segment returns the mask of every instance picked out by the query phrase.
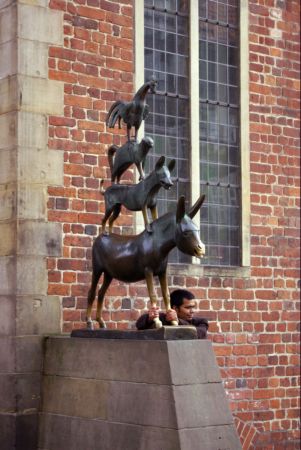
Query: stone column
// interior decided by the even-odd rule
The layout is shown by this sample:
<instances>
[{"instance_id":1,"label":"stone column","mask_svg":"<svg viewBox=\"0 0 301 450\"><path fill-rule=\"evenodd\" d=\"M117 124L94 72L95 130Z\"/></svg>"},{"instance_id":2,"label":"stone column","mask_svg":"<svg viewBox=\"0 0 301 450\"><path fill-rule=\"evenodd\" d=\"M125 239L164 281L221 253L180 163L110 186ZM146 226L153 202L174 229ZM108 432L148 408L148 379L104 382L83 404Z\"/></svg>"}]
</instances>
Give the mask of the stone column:
<instances>
[{"instance_id":1,"label":"stone column","mask_svg":"<svg viewBox=\"0 0 301 450\"><path fill-rule=\"evenodd\" d=\"M63 183L63 153L58 151L48 150L48 114L63 114L63 83L48 80L48 45L62 45L63 39L62 13L48 9L48 0L0 0L0 215L0 427L0 449L5 450L18 449L27 450L36 448L37 436L37 418L40 396L40 383L42 360L42 335L60 331L60 308L59 297L47 297L47 279L46 260L48 255L59 255L61 251L62 230L60 224L47 223L47 185Z\"/></svg>"}]
</instances>

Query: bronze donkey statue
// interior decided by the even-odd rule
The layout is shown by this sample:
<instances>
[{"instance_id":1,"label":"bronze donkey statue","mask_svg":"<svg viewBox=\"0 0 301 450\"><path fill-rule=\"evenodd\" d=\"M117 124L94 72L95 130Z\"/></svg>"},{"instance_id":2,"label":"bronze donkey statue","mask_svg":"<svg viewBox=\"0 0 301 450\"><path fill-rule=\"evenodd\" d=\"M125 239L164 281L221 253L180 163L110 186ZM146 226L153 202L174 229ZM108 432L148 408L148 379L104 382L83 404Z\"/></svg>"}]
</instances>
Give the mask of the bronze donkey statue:
<instances>
[{"instance_id":1,"label":"bronze donkey statue","mask_svg":"<svg viewBox=\"0 0 301 450\"><path fill-rule=\"evenodd\" d=\"M167 280L167 272L168 254L174 247L191 256L202 257L205 253L205 247L200 239L198 230L192 219L200 208L206 196L202 195L185 215L185 199L182 195L178 201L176 212L169 212L153 222L152 226L153 232L149 233L145 231L135 236L129 236L113 234L109 235L99 235L94 242L92 249L92 281L88 296L87 319L87 327L93 330L93 322L91 316L92 308L100 275L104 274L103 282L98 294L98 299L96 319L102 329L106 327L102 317L103 302L105 294L113 278L125 282L135 282L145 279L147 284L151 305L155 306L157 302L153 277L158 275L166 311L170 308L170 298ZM163 325L158 318L156 322L157 329Z\"/></svg>"},{"instance_id":2,"label":"bronze donkey statue","mask_svg":"<svg viewBox=\"0 0 301 450\"><path fill-rule=\"evenodd\" d=\"M137 139L138 128L139 129L142 122L147 116L149 112L149 107L146 103L145 99L148 92L149 91L153 93L155 92L157 81L151 80L147 82L139 89L130 102L120 101L120 100L113 103L107 115L106 120L106 125L110 128L114 128L117 121L120 129L121 127L121 118L127 126L127 133L128 141L130 141L130 132L132 127L136 128L135 129L135 142Z\"/></svg>"},{"instance_id":3,"label":"bronze donkey statue","mask_svg":"<svg viewBox=\"0 0 301 450\"><path fill-rule=\"evenodd\" d=\"M118 184L123 173L127 170L130 165L135 164L138 170L140 176L140 180L144 179L145 177L143 166L145 159L148 153L153 147L153 140L149 137L144 137L139 144L135 142L131 141L127 141L123 146L119 147L115 145L110 146L108 150L108 156L109 164L111 172L111 180L114 184L116 177Z\"/></svg>"},{"instance_id":4,"label":"bronze donkey statue","mask_svg":"<svg viewBox=\"0 0 301 450\"><path fill-rule=\"evenodd\" d=\"M103 181L101 179L101 192L104 196L105 200L105 214L102 220L102 232L105 233L106 223L109 218L109 233L111 233L114 221L116 220L120 213L122 205L132 211L142 211L146 230L151 231L151 226L149 222L147 209L150 209L153 221L158 218L157 205L157 195L160 188L169 189L173 184L170 173L175 167L175 159L171 160L167 166L165 164L165 157L161 156L157 162L154 169L145 179L134 185L122 184L113 184L104 191L102 187Z\"/></svg>"}]
</instances>

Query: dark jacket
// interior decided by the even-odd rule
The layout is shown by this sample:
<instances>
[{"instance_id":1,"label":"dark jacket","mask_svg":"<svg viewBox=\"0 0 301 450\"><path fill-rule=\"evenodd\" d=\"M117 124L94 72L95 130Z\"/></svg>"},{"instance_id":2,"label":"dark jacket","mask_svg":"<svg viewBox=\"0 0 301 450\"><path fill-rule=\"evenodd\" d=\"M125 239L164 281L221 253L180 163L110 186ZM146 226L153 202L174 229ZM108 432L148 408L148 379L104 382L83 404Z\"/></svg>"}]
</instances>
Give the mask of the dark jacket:
<instances>
[{"instance_id":1,"label":"dark jacket","mask_svg":"<svg viewBox=\"0 0 301 450\"><path fill-rule=\"evenodd\" d=\"M206 339L207 335L207 331L209 327L208 320L204 318L195 317L189 322L182 319L178 319L179 321L179 325L190 325L195 326L197 331L198 339ZM154 321L149 321L148 313L144 314L137 320L136 325L137 329L140 330L149 329L154 328ZM166 314L159 312L159 318L163 325L171 325L171 323L166 320Z\"/></svg>"}]
</instances>

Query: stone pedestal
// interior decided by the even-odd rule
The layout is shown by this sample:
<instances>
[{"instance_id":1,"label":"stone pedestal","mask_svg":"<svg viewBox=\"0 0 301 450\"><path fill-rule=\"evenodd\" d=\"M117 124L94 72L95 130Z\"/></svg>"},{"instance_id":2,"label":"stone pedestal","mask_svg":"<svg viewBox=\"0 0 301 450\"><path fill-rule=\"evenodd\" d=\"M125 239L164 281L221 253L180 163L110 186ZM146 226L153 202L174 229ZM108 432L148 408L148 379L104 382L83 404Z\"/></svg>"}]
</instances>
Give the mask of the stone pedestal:
<instances>
[{"instance_id":1,"label":"stone pedestal","mask_svg":"<svg viewBox=\"0 0 301 450\"><path fill-rule=\"evenodd\" d=\"M144 339L141 331L141 340L127 339L113 339L107 334L108 339L57 337L49 337L46 343L46 354L44 367L43 400L41 419L39 450L46 450L200 450L239 450L241 446L233 422L212 348L211 342L194 339L172 340L169 329L169 340Z\"/></svg>"}]
</instances>

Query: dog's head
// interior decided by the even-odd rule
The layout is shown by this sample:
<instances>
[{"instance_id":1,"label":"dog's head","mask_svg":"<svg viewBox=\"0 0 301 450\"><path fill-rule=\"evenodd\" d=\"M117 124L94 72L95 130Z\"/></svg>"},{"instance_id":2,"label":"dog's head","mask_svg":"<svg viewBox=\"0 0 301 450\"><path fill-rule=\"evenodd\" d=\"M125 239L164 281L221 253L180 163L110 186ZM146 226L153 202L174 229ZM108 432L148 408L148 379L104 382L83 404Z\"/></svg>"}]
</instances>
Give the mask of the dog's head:
<instances>
[{"instance_id":1,"label":"dog's head","mask_svg":"<svg viewBox=\"0 0 301 450\"><path fill-rule=\"evenodd\" d=\"M157 162L155 166L155 171L159 182L164 189L170 189L173 185L173 183L171 177L171 173L173 170L175 166L175 159L172 159L166 166L165 161L165 156L161 156Z\"/></svg>"}]
</instances>

